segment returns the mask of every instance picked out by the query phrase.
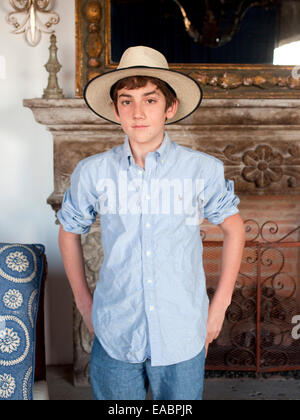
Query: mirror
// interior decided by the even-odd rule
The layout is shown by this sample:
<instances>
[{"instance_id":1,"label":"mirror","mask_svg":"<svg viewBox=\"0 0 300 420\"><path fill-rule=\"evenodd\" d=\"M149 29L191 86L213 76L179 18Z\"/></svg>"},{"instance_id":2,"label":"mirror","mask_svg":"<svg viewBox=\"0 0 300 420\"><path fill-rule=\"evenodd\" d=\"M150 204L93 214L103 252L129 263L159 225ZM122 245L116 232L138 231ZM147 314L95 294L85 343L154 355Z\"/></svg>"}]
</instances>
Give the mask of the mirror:
<instances>
[{"instance_id":1,"label":"mirror","mask_svg":"<svg viewBox=\"0 0 300 420\"><path fill-rule=\"evenodd\" d=\"M149 1L133 0L111 0L111 62L119 62L122 52L128 47L134 45L145 45L160 50L166 57L169 63L248 63L273 64L273 52L279 36L279 26L280 5L269 1L270 7L257 6L258 1L232 1L214 2L187 0L153 0Z\"/></svg>"},{"instance_id":2,"label":"mirror","mask_svg":"<svg viewBox=\"0 0 300 420\"><path fill-rule=\"evenodd\" d=\"M274 65L274 49L292 42L300 41L300 0L150 0L76 0L76 30L77 52L76 75L76 95L81 96L84 87L88 80L97 75L116 67L124 50L132 45L146 45L159 50L165 55L172 68L185 72L198 80L202 86L207 98L242 97L281 97L300 97L300 72L295 71L295 66L300 63L296 53L291 55L295 61L285 65Z\"/></svg>"}]
</instances>

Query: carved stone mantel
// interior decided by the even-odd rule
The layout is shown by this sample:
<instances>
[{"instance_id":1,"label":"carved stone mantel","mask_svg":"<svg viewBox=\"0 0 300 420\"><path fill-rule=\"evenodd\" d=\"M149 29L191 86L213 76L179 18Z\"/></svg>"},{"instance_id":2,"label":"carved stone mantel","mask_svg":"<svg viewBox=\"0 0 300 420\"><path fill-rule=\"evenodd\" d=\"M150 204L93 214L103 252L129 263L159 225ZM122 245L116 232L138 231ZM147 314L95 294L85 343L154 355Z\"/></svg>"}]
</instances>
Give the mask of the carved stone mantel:
<instances>
[{"instance_id":1,"label":"carved stone mantel","mask_svg":"<svg viewBox=\"0 0 300 420\"><path fill-rule=\"evenodd\" d=\"M279 194L300 194L300 99L205 99L195 114L177 124L166 127L172 139L180 144L214 155L224 162L226 176L235 181L235 190L239 193L260 195ZM123 141L124 137L118 125L111 124L95 116L86 106L83 99L73 99L53 100L33 99L24 101L24 106L32 108L36 121L46 126L52 132L54 140L54 174L55 190L48 200L55 211L59 208L62 196L68 184L68 178L77 162L86 156L104 151Z\"/></svg>"},{"instance_id":2,"label":"carved stone mantel","mask_svg":"<svg viewBox=\"0 0 300 420\"><path fill-rule=\"evenodd\" d=\"M199 109L191 116L178 124L167 126L167 130L172 140L180 144L215 156L224 162L226 178L235 180L235 191L243 201L243 197L258 197L271 199L277 196L288 196L293 200L300 195L300 99L204 99ZM63 195L69 184L69 177L78 161L90 155L105 151L124 141L124 135L119 126L111 124L95 116L86 106L84 100L75 98L55 100L35 99L24 100L24 106L31 109L37 122L46 126L53 136L54 144L54 190L47 201L56 213L60 207ZM76 309L74 307L74 384L83 385L88 382L88 367L91 342L87 331ZM81 235L86 263L86 272L89 285L93 290L98 279L98 274L103 257L99 235L100 226L98 218L88 235Z\"/></svg>"}]
</instances>

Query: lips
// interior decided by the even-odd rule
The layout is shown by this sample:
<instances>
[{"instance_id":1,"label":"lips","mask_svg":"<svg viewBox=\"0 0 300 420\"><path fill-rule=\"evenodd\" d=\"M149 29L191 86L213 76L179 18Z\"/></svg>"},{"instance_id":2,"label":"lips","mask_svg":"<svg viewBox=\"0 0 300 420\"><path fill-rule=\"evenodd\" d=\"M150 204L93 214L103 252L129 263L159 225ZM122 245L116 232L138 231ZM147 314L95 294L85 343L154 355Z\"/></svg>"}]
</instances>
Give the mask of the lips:
<instances>
[{"instance_id":1,"label":"lips","mask_svg":"<svg viewBox=\"0 0 300 420\"><path fill-rule=\"evenodd\" d=\"M139 125L137 126L138 125L131 127L137 129L142 128L146 128L149 126L143 126Z\"/></svg>"}]
</instances>

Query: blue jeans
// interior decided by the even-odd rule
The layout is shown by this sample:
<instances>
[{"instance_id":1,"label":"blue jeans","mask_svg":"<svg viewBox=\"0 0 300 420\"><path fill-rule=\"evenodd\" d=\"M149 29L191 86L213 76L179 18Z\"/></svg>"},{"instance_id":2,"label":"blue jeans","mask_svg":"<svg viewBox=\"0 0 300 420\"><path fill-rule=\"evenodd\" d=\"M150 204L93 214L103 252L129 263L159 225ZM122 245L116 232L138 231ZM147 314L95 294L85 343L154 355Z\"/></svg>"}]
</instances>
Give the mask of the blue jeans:
<instances>
[{"instance_id":1,"label":"blue jeans","mask_svg":"<svg viewBox=\"0 0 300 420\"><path fill-rule=\"evenodd\" d=\"M147 359L141 363L128 363L111 358L103 348L98 339L95 338L91 354L90 367L90 377L94 398L96 400L145 400L149 383L151 389L153 400L202 400L203 385L205 364L205 346L198 355L189 360L166 366L151 366L151 360Z\"/></svg>"}]
</instances>

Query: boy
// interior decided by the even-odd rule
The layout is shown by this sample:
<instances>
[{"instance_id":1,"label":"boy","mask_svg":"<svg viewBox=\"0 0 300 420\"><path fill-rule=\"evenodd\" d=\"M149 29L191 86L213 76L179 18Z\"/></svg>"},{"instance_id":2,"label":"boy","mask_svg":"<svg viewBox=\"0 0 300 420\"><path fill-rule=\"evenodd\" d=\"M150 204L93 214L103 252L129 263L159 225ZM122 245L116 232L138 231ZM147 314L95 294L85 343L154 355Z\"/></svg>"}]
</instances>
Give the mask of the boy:
<instances>
[{"instance_id":1,"label":"boy","mask_svg":"<svg viewBox=\"0 0 300 420\"><path fill-rule=\"evenodd\" d=\"M145 399L149 383L154 400L202 400L205 356L208 346L219 335L230 302L241 261L245 238L245 230L237 206L239 199L234 193L232 181L225 180L223 163L214 157L179 145L171 141L165 130L165 124L177 122L194 112L200 104L202 97L201 87L190 77L169 69L165 56L150 48L139 46L125 50L117 69L97 77L88 83L84 95L87 104L97 115L121 126L126 135L124 144L80 161L71 176L71 184L64 196L62 208L58 213L60 223L59 242L66 273L70 282L77 306L89 330L94 336L90 367L90 376L95 400L122 400ZM202 242L199 229L199 216L219 225L224 233L221 276L213 299L209 307L202 261ZM88 232L98 213L100 217L104 258L94 296L90 293L85 277L80 234Z\"/></svg>"}]
</instances>

